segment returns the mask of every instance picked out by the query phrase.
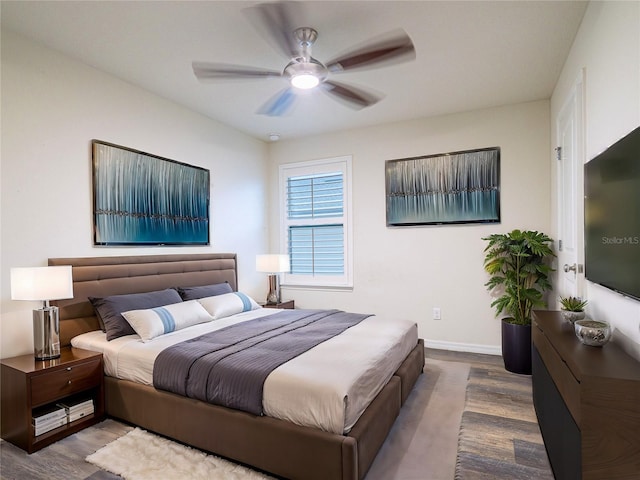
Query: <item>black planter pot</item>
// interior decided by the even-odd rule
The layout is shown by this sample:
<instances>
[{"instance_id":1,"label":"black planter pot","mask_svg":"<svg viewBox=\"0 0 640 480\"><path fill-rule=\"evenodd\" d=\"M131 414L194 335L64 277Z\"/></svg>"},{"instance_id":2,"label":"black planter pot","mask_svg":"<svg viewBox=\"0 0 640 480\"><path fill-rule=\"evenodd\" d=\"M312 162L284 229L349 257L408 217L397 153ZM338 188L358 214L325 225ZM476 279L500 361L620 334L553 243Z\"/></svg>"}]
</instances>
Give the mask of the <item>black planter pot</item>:
<instances>
[{"instance_id":1,"label":"black planter pot","mask_svg":"<svg viewBox=\"0 0 640 480\"><path fill-rule=\"evenodd\" d=\"M502 354L506 371L507 370L514 373L530 375L532 370L531 358L531 325L523 325L513 324L503 320L502 323Z\"/></svg>"}]
</instances>

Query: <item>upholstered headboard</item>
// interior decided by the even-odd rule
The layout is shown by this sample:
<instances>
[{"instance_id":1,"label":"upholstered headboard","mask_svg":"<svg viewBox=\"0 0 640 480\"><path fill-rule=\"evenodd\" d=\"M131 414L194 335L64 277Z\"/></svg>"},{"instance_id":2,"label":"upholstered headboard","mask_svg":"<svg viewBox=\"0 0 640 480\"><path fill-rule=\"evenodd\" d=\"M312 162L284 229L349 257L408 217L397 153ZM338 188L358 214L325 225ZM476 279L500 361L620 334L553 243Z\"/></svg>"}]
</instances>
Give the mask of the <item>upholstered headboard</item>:
<instances>
[{"instance_id":1,"label":"upholstered headboard","mask_svg":"<svg viewBox=\"0 0 640 480\"><path fill-rule=\"evenodd\" d=\"M226 282L230 284L233 290L237 291L237 261L236 254L228 253L214 253L210 254L191 254L73 258L49 258L49 266L71 265L73 274L74 298L52 302L60 308L60 340L61 346L69 345L71 338L82 333L99 329L98 322L88 298L160 290L172 287L205 285Z\"/></svg>"}]
</instances>

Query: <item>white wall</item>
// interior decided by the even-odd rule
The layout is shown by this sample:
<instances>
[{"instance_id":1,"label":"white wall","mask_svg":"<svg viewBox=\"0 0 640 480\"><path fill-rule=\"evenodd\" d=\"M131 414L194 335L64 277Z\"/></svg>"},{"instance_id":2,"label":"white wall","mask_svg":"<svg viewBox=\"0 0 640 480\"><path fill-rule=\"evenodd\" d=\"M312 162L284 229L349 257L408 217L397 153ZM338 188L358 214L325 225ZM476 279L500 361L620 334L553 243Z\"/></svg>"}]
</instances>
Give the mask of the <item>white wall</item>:
<instances>
[{"instance_id":1,"label":"white wall","mask_svg":"<svg viewBox=\"0 0 640 480\"><path fill-rule=\"evenodd\" d=\"M406 318L418 322L420 335L431 345L445 348L483 352L500 353L500 324L490 307L491 299L484 286L487 279L483 269L483 237L495 232L506 232L515 228L540 230L548 233L550 228L549 105L547 101L530 103L386 125L271 144L271 225L278 225L277 188L279 164L353 154L354 279L353 291L319 291L283 288L283 299L294 298L298 307L318 309L327 305L352 311L374 313L392 318ZM501 224L387 228L385 217L385 160L487 147L501 146ZM441 307L442 320L431 320L432 307ZM271 230L272 251L279 245L278 231Z\"/></svg>"},{"instance_id":2,"label":"white wall","mask_svg":"<svg viewBox=\"0 0 640 480\"><path fill-rule=\"evenodd\" d=\"M32 351L31 309L39 305L10 300L9 270L16 266L45 266L49 257L70 257L171 253L238 252L240 289L259 298L265 295L266 279L255 271L255 254L267 251L266 199L267 151L264 143L213 121L5 30L2 34L1 214L2 228L1 245L0 354L3 358ZM91 139L99 139L210 169L211 175L211 247L108 248L92 246Z\"/></svg>"},{"instance_id":3,"label":"white wall","mask_svg":"<svg viewBox=\"0 0 640 480\"><path fill-rule=\"evenodd\" d=\"M565 64L551 100L551 125L555 125L561 108L581 70L585 70L585 138L586 160L589 160L629 132L640 125L640 2L590 2L572 48ZM629 299L587 281L585 298L589 301L587 312L589 316L609 321L615 328L614 337L628 352L640 360L640 302ZM555 166L551 166L554 173L553 183L555 184ZM552 140L555 146L555 131Z\"/></svg>"}]
</instances>

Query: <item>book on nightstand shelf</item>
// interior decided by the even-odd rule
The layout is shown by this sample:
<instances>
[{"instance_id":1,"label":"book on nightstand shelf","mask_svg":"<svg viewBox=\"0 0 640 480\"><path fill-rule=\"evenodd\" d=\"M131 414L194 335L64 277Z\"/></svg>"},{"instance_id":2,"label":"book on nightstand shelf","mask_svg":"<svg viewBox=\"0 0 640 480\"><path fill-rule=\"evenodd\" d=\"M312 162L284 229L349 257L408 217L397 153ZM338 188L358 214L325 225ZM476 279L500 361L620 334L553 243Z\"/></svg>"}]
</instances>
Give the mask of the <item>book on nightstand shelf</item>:
<instances>
[{"instance_id":1,"label":"book on nightstand shelf","mask_svg":"<svg viewBox=\"0 0 640 480\"><path fill-rule=\"evenodd\" d=\"M58 406L52 406L38 415L32 418L34 429L34 435L38 436L56 428L66 425L68 422L68 417L65 409Z\"/></svg>"},{"instance_id":2,"label":"book on nightstand shelf","mask_svg":"<svg viewBox=\"0 0 640 480\"><path fill-rule=\"evenodd\" d=\"M33 417L33 425L37 427L37 426L50 423L51 422L63 418L66 420L67 413L63 407L57 405L50 408L46 411L39 415Z\"/></svg>"},{"instance_id":3,"label":"book on nightstand shelf","mask_svg":"<svg viewBox=\"0 0 640 480\"><path fill-rule=\"evenodd\" d=\"M83 417L94 413L94 405L92 399L88 399L79 403L73 404L69 404L61 403L57 405L64 409L68 418L68 422L72 422L78 419Z\"/></svg>"},{"instance_id":4,"label":"book on nightstand shelf","mask_svg":"<svg viewBox=\"0 0 640 480\"><path fill-rule=\"evenodd\" d=\"M56 418L51 420L34 426L35 431L34 434L36 437L56 428L67 425L68 422L66 414L65 416L60 418Z\"/></svg>"}]
</instances>

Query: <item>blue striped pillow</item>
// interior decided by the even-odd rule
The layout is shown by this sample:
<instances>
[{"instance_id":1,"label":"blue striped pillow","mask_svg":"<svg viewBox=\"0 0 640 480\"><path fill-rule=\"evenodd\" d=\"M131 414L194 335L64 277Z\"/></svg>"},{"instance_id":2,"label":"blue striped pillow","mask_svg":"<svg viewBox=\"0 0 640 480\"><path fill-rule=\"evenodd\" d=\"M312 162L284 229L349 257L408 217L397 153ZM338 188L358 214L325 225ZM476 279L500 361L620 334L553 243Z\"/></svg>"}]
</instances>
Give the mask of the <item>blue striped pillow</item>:
<instances>
[{"instance_id":1,"label":"blue striped pillow","mask_svg":"<svg viewBox=\"0 0 640 480\"><path fill-rule=\"evenodd\" d=\"M144 310L134 310L121 313L127 321L144 342L146 342L158 336L182 329L197 324L207 322L212 320L212 316L195 300L188 301Z\"/></svg>"},{"instance_id":2,"label":"blue striped pillow","mask_svg":"<svg viewBox=\"0 0 640 480\"><path fill-rule=\"evenodd\" d=\"M235 292L226 294L199 299L198 301L214 319L224 318L232 315L260 308L256 301L247 295L240 292Z\"/></svg>"}]
</instances>

